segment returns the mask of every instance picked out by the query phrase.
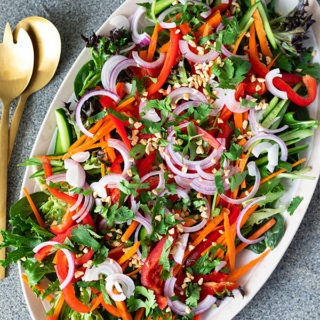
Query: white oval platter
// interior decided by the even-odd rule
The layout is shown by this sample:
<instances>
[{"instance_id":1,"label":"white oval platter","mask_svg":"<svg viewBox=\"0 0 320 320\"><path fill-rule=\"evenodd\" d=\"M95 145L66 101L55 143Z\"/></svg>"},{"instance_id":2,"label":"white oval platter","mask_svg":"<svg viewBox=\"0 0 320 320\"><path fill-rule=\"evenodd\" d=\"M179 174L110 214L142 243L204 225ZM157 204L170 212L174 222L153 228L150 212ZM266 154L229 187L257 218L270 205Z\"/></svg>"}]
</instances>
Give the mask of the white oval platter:
<instances>
[{"instance_id":1,"label":"white oval platter","mask_svg":"<svg viewBox=\"0 0 320 320\"><path fill-rule=\"evenodd\" d=\"M270 276L280 261L290 244L294 236L297 231L310 202L315 189L320 172L319 160L320 140L320 129L318 128L314 136L310 141L310 147L307 153L308 160L306 164L312 168L310 175L314 176L315 180L308 180L296 181L290 185L290 195L298 195L304 198L293 216L286 218L286 231L284 237L276 248L270 253L254 268L252 272L243 279L245 294L244 298L240 294L236 294L234 298L226 298L219 308L211 309L203 318L203 320L226 320L231 319L244 308L260 289ZM62 106L64 101L69 101L73 94L73 81L78 71L84 63L90 59L90 53L88 49L84 49L79 56L70 70L57 93L49 109L41 127L32 151L30 156L37 155L46 154L56 126L55 121L54 110ZM30 288L21 281L23 291L31 317L35 320L41 320L45 319L45 311L47 306L38 299L33 293ZM134 12L136 8L135 0L127 0L114 12L98 31L96 34L107 35L114 26L111 26L109 22L111 17L119 14L128 16ZM315 49L320 48L320 8L316 0L310 0L310 10L313 12L314 18L317 22L312 26L311 43ZM24 176L23 187L25 187L31 192L37 189L36 182L28 178L32 173L32 168L28 168ZM277 7L280 12L288 12L298 2L294 0L289 1L283 0L278 0ZM320 120L319 96L318 94L318 101L314 102L310 109L310 117ZM252 253L247 251L241 259L240 264L253 257ZM320 56L318 52L314 60L320 62ZM20 266L20 273L24 272ZM136 2L146 2L140 0Z\"/></svg>"}]
</instances>

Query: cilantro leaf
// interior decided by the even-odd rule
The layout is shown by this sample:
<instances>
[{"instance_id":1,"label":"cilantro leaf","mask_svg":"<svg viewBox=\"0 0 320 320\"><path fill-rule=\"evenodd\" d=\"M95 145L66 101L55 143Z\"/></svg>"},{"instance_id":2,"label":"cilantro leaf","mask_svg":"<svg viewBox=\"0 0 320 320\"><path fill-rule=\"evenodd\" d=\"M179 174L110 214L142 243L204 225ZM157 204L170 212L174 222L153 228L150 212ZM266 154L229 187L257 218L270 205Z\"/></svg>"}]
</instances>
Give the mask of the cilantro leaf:
<instances>
[{"instance_id":1,"label":"cilantro leaf","mask_svg":"<svg viewBox=\"0 0 320 320\"><path fill-rule=\"evenodd\" d=\"M247 171L243 171L245 172L238 172L235 174L230 176L229 181L230 179L230 184L231 192L235 191L239 186L245 178L247 174Z\"/></svg>"},{"instance_id":2,"label":"cilantro leaf","mask_svg":"<svg viewBox=\"0 0 320 320\"><path fill-rule=\"evenodd\" d=\"M215 184L217 188L218 193L221 194L225 193L225 190L223 184L222 171L220 170L218 170L215 175L214 178Z\"/></svg>"},{"instance_id":3,"label":"cilantro leaf","mask_svg":"<svg viewBox=\"0 0 320 320\"><path fill-rule=\"evenodd\" d=\"M166 241L163 248L159 261L159 265L162 265L161 278L164 279L164 280L169 278L170 276L170 269L171 269L169 257L171 247L173 243L173 238L170 236L169 236Z\"/></svg>"},{"instance_id":4,"label":"cilantro leaf","mask_svg":"<svg viewBox=\"0 0 320 320\"><path fill-rule=\"evenodd\" d=\"M145 315L148 316L150 315L151 311L157 307L157 303L155 299L155 295L153 291L141 286L136 286L134 291L134 295L130 296L127 301L127 305L130 312L132 312L136 311L141 308L145 308Z\"/></svg>"},{"instance_id":5,"label":"cilantro leaf","mask_svg":"<svg viewBox=\"0 0 320 320\"><path fill-rule=\"evenodd\" d=\"M91 248L95 252L99 250L100 246L99 242L95 239L96 235L94 232L92 227L87 225L78 225L77 228L73 229L71 234L71 240L75 242L80 245L84 245Z\"/></svg>"},{"instance_id":6,"label":"cilantro leaf","mask_svg":"<svg viewBox=\"0 0 320 320\"><path fill-rule=\"evenodd\" d=\"M196 283L188 282L190 283L187 283L186 291L186 295L187 297L185 301L186 305L192 309L197 307L200 296L201 287Z\"/></svg>"},{"instance_id":7,"label":"cilantro leaf","mask_svg":"<svg viewBox=\"0 0 320 320\"><path fill-rule=\"evenodd\" d=\"M303 198L304 197L297 196L295 197L294 197L289 205L288 209L287 210L291 216L294 212L300 204L302 202Z\"/></svg>"}]
</instances>

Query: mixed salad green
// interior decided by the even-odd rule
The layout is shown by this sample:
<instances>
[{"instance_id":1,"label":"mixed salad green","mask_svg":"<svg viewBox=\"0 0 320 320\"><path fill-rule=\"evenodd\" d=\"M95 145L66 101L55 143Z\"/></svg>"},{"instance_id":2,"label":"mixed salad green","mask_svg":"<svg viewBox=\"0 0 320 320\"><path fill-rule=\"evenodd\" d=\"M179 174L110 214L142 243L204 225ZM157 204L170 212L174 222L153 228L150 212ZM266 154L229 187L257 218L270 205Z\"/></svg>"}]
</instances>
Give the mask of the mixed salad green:
<instances>
[{"instance_id":1,"label":"mixed salad green","mask_svg":"<svg viewBox=\"0 0 320 320\"><path fill-rule=\"evenodd\" d=\"M303 199L300 195L282 201L287 191L287 181L295 179L310 179L303 155L319 122L310 118L307 107L316 100L320 65L313 62L314 49L303 46L313 19L307 11L308 2L302 1L288 14L280 16L275 12L274 3L254 0L232 1L155 0L137 5L132 17L116 16L118 27L107 36L98 35L82 36L93 57L82 66L74 80L74 100L55 110L57 126L53 150L26 160L22 165L36 168L30 179L37 179L40 191L31 194L24 188L25 196L10 208L11 231L1 231L4 240L0 246L10 248L3 266L20 261L24 269L23 279L40 299L50 301L46 319L201 319L209 312L211 320L225 297L233 296L236 290L246 294L241 278L280 243L285 231L285 218L292 215ZM247 248L258 255L244 265L237 264L239 256Z\"/></svg>"}]
</instances>

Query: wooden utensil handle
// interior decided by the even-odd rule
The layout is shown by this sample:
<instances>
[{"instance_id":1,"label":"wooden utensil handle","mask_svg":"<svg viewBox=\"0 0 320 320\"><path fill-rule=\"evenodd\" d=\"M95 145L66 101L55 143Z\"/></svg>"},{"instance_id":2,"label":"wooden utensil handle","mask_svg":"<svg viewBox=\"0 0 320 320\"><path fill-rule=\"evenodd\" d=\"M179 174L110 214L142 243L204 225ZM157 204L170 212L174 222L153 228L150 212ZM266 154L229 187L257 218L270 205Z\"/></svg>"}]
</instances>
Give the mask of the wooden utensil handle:
<instances>
[{"instance_id":1,"label":"wooden utensil handle","mask_svg":"<svg viewBox=\"0 0 320 320\"><path fill-rule=\"evenodd\" d=\"M14 145L19 126L24 109L28 97L29 96L22 93L20 97L12 118L10 127L9 132L9 136L8 163L9 163Z\"/></svg>"},{"instance_id":2,"label":"wooden utensil handle","mask_svg":"<svg viewBox=\"0 0 320 320\"><path fill-rule=\"evenodd\" d=\"M0 122L0 154L3 160L0 163L0 230L6 230L6 223L7 219L6 215L7 207L7 171L8 167L6 159L8 159L8 141L9 119L9 113L10 101L3 101L2 106L2 116ZM3 279L5 275L5 270L1 266L0 271L0 279ZM5 249L3 248L0 252L0 258L2 261L5 257ZM0 240L2 243L2 236Z\"/></svg>"}]
</instances>

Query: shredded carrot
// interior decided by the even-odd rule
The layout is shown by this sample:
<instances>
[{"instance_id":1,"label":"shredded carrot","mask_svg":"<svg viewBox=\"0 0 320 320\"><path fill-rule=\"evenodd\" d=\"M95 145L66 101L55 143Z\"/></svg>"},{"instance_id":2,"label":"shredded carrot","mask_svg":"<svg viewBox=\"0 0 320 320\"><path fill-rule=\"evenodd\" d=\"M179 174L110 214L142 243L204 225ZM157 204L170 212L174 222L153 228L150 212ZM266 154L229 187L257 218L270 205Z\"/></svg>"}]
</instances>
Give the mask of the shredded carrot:
<instances>
[{"instance_id":1,"label":"shredded carrot","mask_svg":"<svg viewBox=\"0 0 320 320\"><path fill-rule=\"evenodd\" d=\"M23 191L33 212L36 219L38 223L42 228L46 229L46 226L41 216L32 199L26 188L23 188Z\"/></svg>"},{"instance_id":2,"label":"shredded carrot","mask_svg":"<svg viewBox=\"0 0 320 320\"><path fill-rule=\"evenodd\" d=\"M100 148L104 148L106 144L104 142L100 143L99 142L97 143L91 143L85 144L74 149L70 151L63 156L63 160L65 160L69 158L73 155L79 152L87 151L90 150Z\"/></svg>"},{"instance_id":3,"label":"shredded carrot","mask_svg":"<svg viewBox=\"0 0 320 320\"><path fill-rule=\"evenodd\" d=\"M159 52L162 53L167 53L169 49L170 45L170 41L167 42L160 47Z\"/></svg>"},{"instance_id":4,"label":"shredded carrot","mask_svg":"<svg viewBox=\"0 0 320 320\"><path fill-rule=\"evenodd\" d=\"M127 308L125 301L116 301L115 303L118 309L122 311L122 315L121 316L123 320L132 320L132 317Z\"/></svg>"},{"instance_id":5,"label":"shredded carrot","mask_svg":"<svg viewBox=\"0 0 320 320\"><path fill-rule=\"evenodd\" d=\"M139 224L139 222L138 222L134 220L133 220L129 227L128 227L124 233L121 238L121 241L124 242L128 241L128 240L133 233L136 229Z\"/></svg>"},{"instance_id":6,"label":"shredded carrot","mask_svg":"<svg viewBox=\"0 0 320 320\"><path fill-rule=\"evenodd\" d=\"M250 27L249 47L249 55L252 57L257 57L258 55L256 40L256 34L254 25L253 23Z\"/></svg>"},{"instance_id":7,"label":"shredded carrot","mask_svg":"<svg viewBox=\"0 0 320 320\"><path fill-rule=\"evenodd\" d=\"M243 146L244 146L244 144L248 141L244 138L242 138L238 143L238 145Z\"/></svg>"},{"instance_id":8,"label":"shredded carrot","mask_svg":"<svg viewBox=\"0 0 320 320\"><path fill-rule=\"evenodd\" d=\"M131 97L128 99L124 101L118 105L117 110L118 112L122 110L118 110L121 109L133 103L136 99L133 95L132 97Z\"/></svg>"},{"instance_id":9,"label":"shredded carrot","mask_svg":"<svg viewBox=\"0 0 320 320\"><path fill-rule=\"evenodd\" d=\"M237 281L240 278L253 268L256 264L264 258L270 251L270 249L268 249L260 255L255 259L254 259L242 267L239 268L230 273L228 277L228 281L233 282Z\"/></svg>"},{"instance_id":10,"label":"shredded carrot","mask_svg":"<svg viewBox=\"0 0 320 320\"><path fill-rule=\"evenodd\" d=\"M261 18L259 11L256 9L253 14L254 22L255 27L257 36L259 41L261 50L264 56L272 58L274 56L273 55L269 47L268 41L266 35L262 19Z\"/></svg>"},{"instance_id":11,"label":"shredded carrot","mask_svg":"<svg viewBox=\"0 0 320 320\"><path fill-rule=\"evenodd\" d=\"M97 297L93 299L91 303L91 307L90 312L92 312L100 306L101 303L102 305L103 299L103 295L101 292Z\"/></svg>"},{"instance_id":12,"label":"shredded carrot","mask_svg":"<svg viewBox=\"0 0 320 320\"><path fill-rule=\"evenodd\" d=\"M182 23L179 27L183 35L186 35L190 33L191 31L190 27L188 22L184 22L186 23Z\"/></svg>"},{"instance_id":13,"label":"shredded carrot","mask_svg":"<svg viewBox=\"0 0 320 320\"><path fill-rule=\"evenodd\" d=\"M235 256L236 258L235 249L235 240L234 236L235 234L232 229L230 225L228 213L227 211L224 211L224 233L226 241L227 246L227 250L226 254L228 258L229 262L230 269L231 273L234 269L235 263ZM234 230L235 228L235 223L234 225Z\"/></svg>"},{"instance_id":14,"label":"shredded carrot","mask_svg":"<svg viewBox=\"0 0 320 320\"><path fill-rule=\"evenodd\" d=\"M159 24L155 24L155 25L150 41L147 53L147 58L146 60L150 62L152 61L156 50L158 38L159 32Z\"/></svg>"},{"instance_id":15,"label":"shredded carrot","mask_svg":"<svg viewBox=\"0 0 320 320\"><path fill-rule=\"evenodd\" d=\"M61 160L63 157L63 155L46 155L46 157L50 160ZM41 159L42 156L35 156L35 158Z\"/></svg>"},{"instance_id":16,"label":"shredded carrot","mask_svg":"<svg viewBox=\"0 0 320 320\"><path fill-rule=\"evenodd\" d=\"M205 237L213 231L218 225L220 223L223 221L223 214L224 210L228 210L229 211L227 208L223 208L221 211L220 215L215 217L210 221L207 224L199 233L196 239L192 242L192 246L196 247L196 246L202 242Z\"/></svg>"},{"instance_id":17,"label":"shredded carrot","mask_svg":"<svg viewBox=\"0 0 320 320\"><path fill-rule=\"evenodd\" d=\"M219 10L215 12L214 12L203 25L199 28L197 33L200 35L205 36L205 29L208 28L209 28L209 32L207 35L213 30L217 28L217 27L222 21L222 17Z\"/></svg>"},{"instance_id":18,"label":"shredded carrot","mask_svg":"<svg viewBox=\"0 0 320 320\"><path fill-rule=\"evenodd\" d=\"M276 61L279 57L281 54L282 53L278 53L272 60L272 61L268 63L267 68L270 70L273 65L274 65Z\"/></svg>"},{"instance_id":19,"label":"shredded carrot","mask_svg":"<svg viewBox=\"0 0 320 320\"><path fill-rule=\"evenodd\" d=\"M116 317L123 317L123 313L124 314L122 310L110 304L107 304L104 300L103 298L101 302L101 303L103 306L107 311L108 312L112 315Z\"/></svg>"},{"instance_id":20,"label":"shredded carrot","mask_svg":"<svg viewBox=\"0 0 320 320\"><path fill-rule=\"evenodd\" d=\"M240 130L242 134L243 132L243 117L242 113L234 113L233 116L234 118L235 128Z\"/></svg>"},{"instance_id":21,"label":"shredded carrot","mask_svg":"<svg viewBox=\"0 0 320 320\"><path fill-rule=\"evenodd\" d=\"M147 54L148 54L147 50L142 50L138 52L140 53L139 54L142 59L145 60L147 59Z\"/></svg>"},{"instance_id":22,"label":"shredded carrot","mask_svg":"<svg viewBox=\"0 0 320 320\"><path fill-rule=\"evenodd\" d=\"M101 175L102 177L105 176L106 172L106 166L104 162L101 162Z\"/></svg>"},{"instance_id":23,"label":"shredded carrot","mask_svg":"<svg viewBox=\"0 0 320 320\"><path fill-rule=\"evenodd\" d=\"M141 307L143 308L139 308L136 312L134 319L135 320L142 320L145 313L145 308Z\"/></svg>"},{"instance_id":24,"label":"shredded carrot","mask_svg":"<svg viewBox=\"0 0 320 320\"><path fill-rule=\"evenodd\" d=\"M236 54L240 45L240 44L246 33L245 31L241 33L239 37L235 43L233 51L233 54Z\"/></svg>"},{"instance_id":25,"label":"shredded carrot","mask_svg":"<svg viewBox=\"0 0 320 320\"><path fill-rule=\"evenodd\" d=\"M26 274L23 273L21 276L23 281L26 285L30 287L30 285ZM43 294L44 293L44 289L39 285L36 284L36 285L32 287L32 288L37 290ZM49 302L51 302L53 300L53 296L52 295L48 295L44 298Z\"/></svg>"},{"instance_id":26,"label":"shredded carrot","mask_svg":"<svg viewBox=\"0 0 320 320\"><path fill-rule=\"evenodd\" d=\"M262 235L273 226L276 222L277 221L273 218L272 218L249 237L247 238L250 240L254 240L261 236ZM248 246L248 243L243 242L236 247L236 254L239 254L244 248Z\"/></svg>"},{"instance_id":27,"label":"shredded carrot","mask_svg":"<svg viewBox=\"0 0 320 320\"><path fill-rule=\"evenodd\" d=\"M135 242L133 246L129 248L128 249L124 254L118 261L118 262L120 265L124 263L126 261L130 259L137 251L140 245L140 241L136 242Z\"/></svg>"},{"instance_id":28,"label":"shredded carrot","mask_svg":"<svg viewBox=\"0 0 320 320\"><path fill-rule=\"evenodd\" d=\"M142 266L139 267L131 272L127 274L126 275L130 277L133 275L137 274L142 268Z\"/></svg>"},{"instance_id":29,"label":"shredded carrot","mask_svg":"<svg viewBox=\"0 0 320 320\"><path fill-rule=\"evenodd\" d=\"M241 221L240 227L242 227L248 219L250 216L251 215L258 209L259 205L255 204L256 205L251 206L244 215Z\"/></svg>"},{"instance_id":30,"label":"shredded carrot","mask_svg":"<svg viewBox=\"0 0 320 320\"><path fill-rule=\"evenodd\" d=\"M54 310L53 317L57 318L57 320L61 312L62 308L64 304L65 299L64 298L63 293L61 293L61 294L56 305Z\"/></svg>"}]
</instances>

